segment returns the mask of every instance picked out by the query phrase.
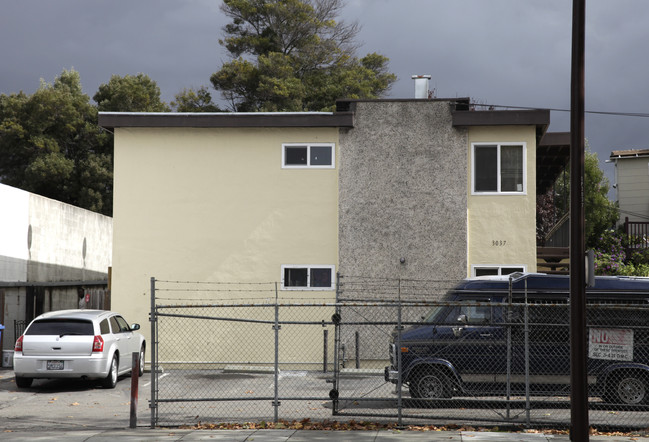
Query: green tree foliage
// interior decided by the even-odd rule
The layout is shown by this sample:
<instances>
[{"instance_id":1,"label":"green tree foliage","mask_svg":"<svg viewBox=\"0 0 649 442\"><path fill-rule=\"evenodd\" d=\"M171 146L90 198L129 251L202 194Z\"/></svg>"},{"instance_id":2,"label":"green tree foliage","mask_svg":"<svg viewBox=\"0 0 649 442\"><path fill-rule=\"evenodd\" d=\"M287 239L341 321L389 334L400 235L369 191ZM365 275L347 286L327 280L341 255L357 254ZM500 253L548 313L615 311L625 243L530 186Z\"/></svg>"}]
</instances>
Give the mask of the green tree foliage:
<instances>
[{"instance_id":1,"label":"green tree foliage","mask_svg":"<svg viewBox=\"0 0 649 442\"><path fill-rule=\"evenodd\" d=\"M585 154L584 171L584 198L586 247L597 249L603 233L614 226L619 216L617 205L608 199L608 194L610 187L609 182L600 168L597 154L590 151L587 146ZM569 173L566 169L555 181L554 191L537 198L537 235L545 233L570 209L570 180Z\"/></svg>"},{"instance_id":2,"label":"green tree foliage","mask_svg":"<svg viewBox=\"0 0 649 442\"><path fill-rule=\"evenodd\" d=\"M344 5L343 0L224 0L221 9L233 21L224 28L226 38L220 41L233 58L210 77L212 83L234 111L313 111L332 110L337 98L377 98L386 93L397 78L387 71L388 58L373 52L360 59L355 56L356 46L354 39L360 30L357 23L348 24L336 20Z\"/></svg>"},{"instance_id":3,"label":"green tree foliage","mask_svg":"<svg viewBox=\"0 0 649 442\"><path fill-rule=\"evenodd\" d=\"M203 86L197 89L189 88L182 89L182 91L175 95L175 100L171 103L171 107L177 112L221 112L218 106L213 103L211 95L206 86Z\"/></svg>"},{"instance_id":4,"label":"green tree foliage","mask_svg":"<svg viewBox=\"0 0 649 442\"><path fill-rule=\"evenodd\" d=\"M623 233L623 229L614 230L610 229L603 232L599 239L597 247L595 251L595 273L601 275L649 276L649 250L641 247L636 247L638 243L638 238L629 237Z\"/></svg>"},{"instance_id":5,"label":"green tree foliage","mask_svg":"<svg viewBox=\"0 0 649 442\"><path fill-rule=\"evenodd\" d=\"M38 90L32 95L21 93L0 96L0 181L6 184L94 211L106 214L112 213L112 152L111 137L97 126L97 108L90 104L89 96L82 93L79 72L65 70L50 84L42 81Z\"/></svg>"},{"instance_id":6,"label":"green tree foliage","mask_svg":"<svg viewBox=\"0 0 649 442\"><path fill-rule=\"evenodd\" d=\"M116 75L112 75L108 83L100 85L97 93L93 96L93 100L98 103L98 111L129 112L164 112L169 111L169 107L161 99L161 95L160 90L155 81L151 80L148 75L140 73L136 75L128 75L122 76Z\"/></svg>"}]
</instances>

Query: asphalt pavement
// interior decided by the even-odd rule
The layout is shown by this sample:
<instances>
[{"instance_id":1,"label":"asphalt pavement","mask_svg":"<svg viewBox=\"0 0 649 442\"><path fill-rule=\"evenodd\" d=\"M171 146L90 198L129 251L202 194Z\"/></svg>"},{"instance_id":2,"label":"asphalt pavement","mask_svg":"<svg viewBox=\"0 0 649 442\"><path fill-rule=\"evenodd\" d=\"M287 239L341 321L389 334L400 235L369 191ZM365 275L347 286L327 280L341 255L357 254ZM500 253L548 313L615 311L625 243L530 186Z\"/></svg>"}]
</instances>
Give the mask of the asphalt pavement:
<instances>
[{"instance_id":1,"label":"asphalt pavement","mask_svg":"<svg viewBox=\"0 0 649 442\"><path fill-rule=\"evenodd\" d=\"M531 432L509 432L452 430L446 431L423 431L388 429L349 431L341 430L251 429L214 430L210 429L151 428L147 425L149 412L145 393L141 395L139 403L140 415L137 428L128 428L129 416L130 383L128 378L122 379L114 390L97 389L90 383L55 381L39 381L37 388L17 389L13 380L13 372L9 369L0 369L0 441L41 441L64 440L68 442L85 441L196 441L200 440L274 442L313 442L334 440L357 442L423 441L504 442L525 442L570 441L569 435ZM590 440L600 442L637 441L649 442L649 438L629 433L623 435L591 436Z\"/></svg>"}]
</instances>

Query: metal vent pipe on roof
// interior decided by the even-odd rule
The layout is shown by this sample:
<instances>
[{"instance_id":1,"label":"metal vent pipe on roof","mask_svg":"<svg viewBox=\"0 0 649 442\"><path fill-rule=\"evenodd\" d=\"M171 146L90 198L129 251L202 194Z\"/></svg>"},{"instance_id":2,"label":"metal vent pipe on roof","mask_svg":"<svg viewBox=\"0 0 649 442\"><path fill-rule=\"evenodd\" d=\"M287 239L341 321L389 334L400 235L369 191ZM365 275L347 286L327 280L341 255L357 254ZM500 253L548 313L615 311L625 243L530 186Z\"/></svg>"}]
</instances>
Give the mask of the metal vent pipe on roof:
<instances>
[{"instance_id":1,"label":"metal vent pipe on roof","mask_svg":"<svg viewBox=\"0 0 649 442\"><path fill-rule=\"evenodd\" d=\"M415 84L415 99L429 99L429 82L431 78L431 75L412 75L412 79L414 80Z\"/></svg>"}]
</instances>

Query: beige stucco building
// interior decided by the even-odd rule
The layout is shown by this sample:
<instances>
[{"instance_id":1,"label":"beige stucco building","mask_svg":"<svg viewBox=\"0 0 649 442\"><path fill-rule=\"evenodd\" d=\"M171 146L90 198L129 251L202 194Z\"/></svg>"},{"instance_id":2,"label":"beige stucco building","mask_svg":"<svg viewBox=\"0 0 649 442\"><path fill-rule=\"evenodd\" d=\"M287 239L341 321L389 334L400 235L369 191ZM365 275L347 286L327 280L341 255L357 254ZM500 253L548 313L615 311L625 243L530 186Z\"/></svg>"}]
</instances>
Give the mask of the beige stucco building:
<instances>
[{"instance_id":1,"label":"beige stucco building","mask_svg":"<svg viewBox=\"0 0 649 442\"><path fill-rule=\"evenodd\" d=\"M336 274L367 278L455 281L468 276L536 270L535 210L540 153L539 143L549 124L549 111L477 111L470 108L468 100L342 100L334 113L212 114L167 114L99 113L100 125L115 131L114 245L113 249L112 300L115 309L145 325L150 303L150 279L191 281L252 282L277 281L282 299L336 299Z\"/></svg>"}]
</instances>

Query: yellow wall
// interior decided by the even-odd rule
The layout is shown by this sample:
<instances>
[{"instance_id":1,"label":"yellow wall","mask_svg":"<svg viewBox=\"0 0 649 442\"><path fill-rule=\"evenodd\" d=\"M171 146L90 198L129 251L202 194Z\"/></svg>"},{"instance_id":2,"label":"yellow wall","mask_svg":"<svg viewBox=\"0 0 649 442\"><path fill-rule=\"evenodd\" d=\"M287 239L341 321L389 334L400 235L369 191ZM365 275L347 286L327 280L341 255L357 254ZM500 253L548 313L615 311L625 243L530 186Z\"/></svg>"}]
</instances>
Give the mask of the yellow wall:
<instances>
[{"instance_id":1,"label":"yellow wall","mask_svg":"<svg viewBox=\"0 0 649 442\"><path fill-rule=\"evenodd\" d=\"M138 322L144 327L142 331L149 341L150 277L163 280L257 282L281 281L281 264L322 265L338 265L338 169L282 169L282 143L312 142L335 143L338 163L338 129L302 129L208 128L204 129L162 128L116 128L115 136L114 245L113 249L112 308L124 315L129 322ZM280 298L295 298L334 299L334 292L312 291L303 292L281 291ZM206 291L199 296L208 300L241 299L254 295ZM196 294L174 292L172 297L190 300ZM274 299L274 293L266 292L258 296Z\"/></svg>"},{"instance_id":2,"label":"yellow wall","mask_svg":"<svg viewBox=\"0 0 649 442\"><path fill-rule=\"evenodd\" d=\"M502 126L498 127L471 127L469 131L468 162L469 166L469 179L467 184L468 204L468 224L469 228L467 276L471 276L472 265L494 266L499 265L519 266L524 265L528 272L536 272L536 174L535 170L536 158L536 146L535 127ZM526 143L526 192L522 195L472 195L472 147L472 143L502 143L504 142L517 142Z\"/></svg>"}]
</instances>

